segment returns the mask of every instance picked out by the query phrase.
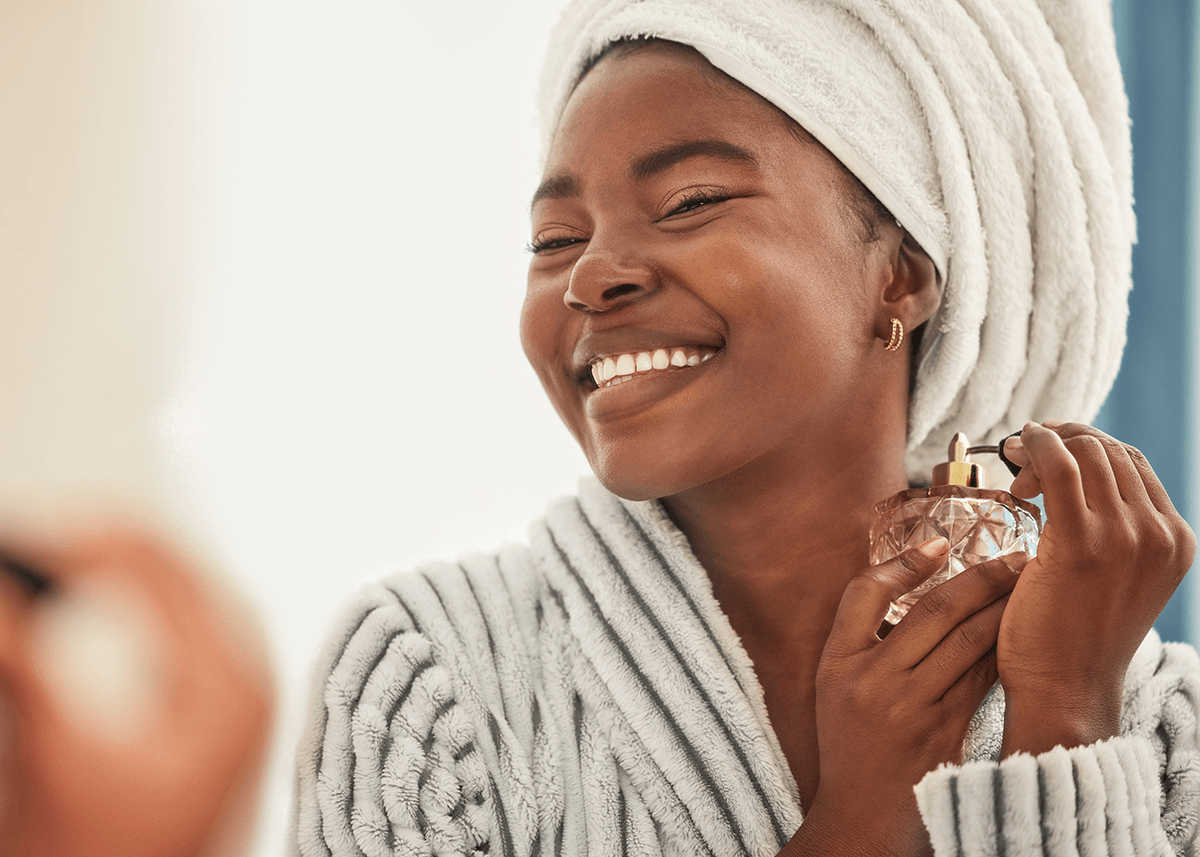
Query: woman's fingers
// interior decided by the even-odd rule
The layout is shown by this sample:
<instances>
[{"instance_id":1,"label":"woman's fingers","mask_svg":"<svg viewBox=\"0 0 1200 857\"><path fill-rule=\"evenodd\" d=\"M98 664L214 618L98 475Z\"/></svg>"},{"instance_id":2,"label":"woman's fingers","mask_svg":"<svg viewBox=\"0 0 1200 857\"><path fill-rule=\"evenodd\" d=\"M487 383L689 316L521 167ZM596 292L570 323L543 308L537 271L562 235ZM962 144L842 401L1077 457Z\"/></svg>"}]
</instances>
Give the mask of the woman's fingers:
<instances>
[{"instance_id":1,"label":"woman's fingers","mask_svg":"<svg viewBox=\"0 0 1200 857\"><path fill-rule=\"evenodd\" d=\"M941 696L945 697L960 680L971 672L973 666L995 648L1004 611L1009 601L1009 595L1005 594L983 607L960 622L938 643L914 669L917 678L942 688Z\"/></svg>"},{"instance_id":2,"label":"woman's fingers","mask_svg":"<svg viewBox=\"0 0 1200 857\"><path fill-rule=\"evenodd\" d=\"M40 689L27 658L29 628L31 623L33 599L19 580L14 578L6 571L0 568L0 692L10 696L27 694Z\"/></svg>"},{"instance_id":3,"label":"woman's fingers","mask_svg":"<svg viewBox=\"0 0 1200 857\"><path fill-rule=\"evenodd\" d=\"M974 712L980 705L990 689L998 682L999 676L996 651L993 649L988 651L965 670L941 698L941 703L951 711L966 711Z\"/></svg>"},{"instance_id":4,"label":"woman's fingers","mask_svg":"<svg viewBox=\"0 0 1200 857\"><path fill-rule=\"evenodd\" d=\"M1088 449L1081 445L1072 448L1071 441L1076 438L1093 438L1101 444L1122 501L1135 503L1145 500L1163 514L1176 514L1175 507L1157 475L1143 454L1136 448L1124 443L1089 425L1048 420L1040 425L1059 436L1072 451ZM1005 455L1023 469L1013 482L1011 490L1016 496L1033 497L1042 492L1042 484L1025 447L1024 435L1006 439ZM1091 496L1091 487L1085 485L1085 489Z\"/></svg>"},{"instance_id":5,"label":"woman's fingers","mask_svg":"<svg viewBox=\"0 0 1200 857\"><path fill-rule=\"evenodd\" d=\"M949 542L940 536L908 550L887 561L872 567L853 578L843 594L825 650L831 654L853 654L878 641L876 633L891 602L914 589L941 567L949 550Z\"/></svg>"},{"instance_id":6,"label":"woman's fingers","mask_svg":"<svg viewBox=\"0 0 1200 857\"><path fill-rule=\"evenodd\" d=\"M1110 458L1110 450L1102 440L1094 436L1082 434L1063 438L1064 445L1074 458L1079 469L1085 503L1092 512L1103 512L1119 508L1124 501Z\"/></svg>"},{"instance_id":7,"label":"woman's fingers","mask_svg":"<svg viewBox=\"0 0 1200 857\"><path fill-rule=\"evenodd\" d=\"M1061 438L1064 446L1076 460L1086 504L1090 509L1112 507L1121 502L1131 488L1141 489L1141 481L1136 472L1120 465L1129 463L1122 444L1101 432L1079 424L1052 424L1041 427L1048 428ZM1025 447L1023 435L1005 438L1005 455L1023 469L1014 481L1011 491L1016 495L1028 498L1043 492L1043 486L1036 468ZM1136 481L1133 485L1123 485L1123 477L1133 476Z\"/></svg>"},{"instance_id":8,"label":"woman's fingers","mask_svg":"<svg viewBox=\"0 0 1200 857\"><path fill-rule=\"evenodd\" d=\"M1119 485L1122 498L1129 502L1136 502L1143 499L1147 500L1160 512L1167 514L1176 512L1174 506L1161 482L1145 457L1138 449L1122 442L1087 424L1047 421L1044 425L1058 433L1065 439L1082 436L1095 437L1104 444Z\"/></svg>"},{"instance_id":9,"label":"woman's fingers","mask_svg":"<svg viewBox=\"0 0 1200 857\"><path fill-rule=\"evenodd\" d=\"M144 533L114 526L108 532L39 539L8 535L0 540L8 554L53 581L47 593L33 596L12 573L0 571L0 687L16 721L13 779L26 797L19 816L25 832L18 853L118 854L136 841L141 853L172 854L197 853L224 823L238 821L251 805L249 787L257 777L271 717L271 684L260 644L252 636L236 634L240 621L192 571L186 555ZM146 818L170 822L146 824Z\"/></svg>"},{"instance_id":10,"label":"woman's fingers","mask_svg":"<svg viewBox=\"0 0 1200 857\"><path fill-rule=\"evenodd\" d=\"M1094 490L1085 480L1085 489L1088 493L1090 507L1103 508L1106 503L1111 508L1122 502L1150 503L1142 475L1134 464L1130 454L1131 448L1096 428L1085 424L1053 421L1047 421L1046 427L1058 434L1081 462L1081 468L1088 459L1103 459L1103 466L1109 473L1116 490L1116 498Z\"/></svg>"},{"instance_id":11,"label":"woman's fingers","mask_svg":"<svg viewBox=\"0 0 1200 857\"><path fill-rule=\"evenodd\" d=\"M1162 483L1144 455L1137 448L1127 445L1123 445L1124 450L1134 468L1140 477L1142 485L1150 501L1161 514L1174 515L1178 514L1175 507Z\"/></svg>"},{"instance_id":12,"label":"woman's fingers","mask_svg":"<svg viewBox=\"0 0 1200 857\"><path fill-rule=\"evenodd\" d=\"M111 732L97 702L107 700L112 712L124 712L127 703L146 713L146 717L115 716L122 728L139 724L146 729L193 729L220 717L232 699L269 698L269 673L253 623L237 603L189 569L187 557L146 534L115 525L106 530L50 539L9 533L0 542L0 565L15 564L50 582L46 590L33 594L22 577L0 567L0 667L13 690L29 688L29 699L49 693L64 712L82 712L87 722Z\"/></svg>"},{"instance_id":13,"label":"woman's fingers","mask_svg":"<svg viewBox=\"0 0 1200 857\"><path fill-rule=\"evenodd\" d=\"M1133 452L1144 462L1144 457L1136 450L1112 438L1102 439L1108 455L1109 463L1117 483L1121 498L1125 502L1157 506L1146 484L1146 479L1138 469L1133 457ZM1162 500L1169 508L1173 508L1156 475L1150 470L1149 474L1154 484L1162 493Z\"/></svg>"},{"instance_id":14,"label":"woman's fingers","mask_svg":"<svg viewBox=\"0 0 1200 857\"><path fill-rule=\"evenodd\" d=\"M164 552L154 555L148 541L116 530L103 536L39 541L10 537L4 548L6 594L3 611L19 613L19 635L10 635L0 655L16 695L38 710L50 702L68 728L96 740L127 743L146 739L151 730L175 728L173 715L185 698L179 691L191 687L191 682L180 681L181 672L196 673L188 661L198 635L181 633L181 627L194 622L206 606L198 596L172 602L162 594L189 584L186 576L172 568ZM11 573L12 565L28 570L27 576L49 582L39 593L31 592L26 580Z\"/></svg>"},{"instance_id":15,"label":"woman's fingers","mask_svg":"<svg viewBox=\"0 0 1200 857\"><path fill-rule=\"evenodd\" d=\"M1023 430L1021 440L1030 466L1036 473L1044 499L1047 516L1056 520L1069 527L1084 525L1089 513L1079 464L1056 432L1035 423L1029 423ZM1018 480L1025 475L1024 470Z\"/></svg>"},{"instance_id":16,"label":"woman's fingers","mask_svg":"<svg viewBox=\"0 0 1200 857\"><path fill-rule=\"evenodd\" d=\"M998 612L992 628L979 614L1006 597L1016 585L1019 571L1028 559L1024 554L1014 554L973 566L929 591L914 605L887 638L888 658L898 668L918 668L936 655L933 663L943 670L953 672L951 681L995 644L999 626Z\"/></svg>"},{"instance_id":17,"label":"woman's fingers","mask_svg":"<svg viewBox=\"0 0 1200 857\"><path fill-rule=\"evenodd\" d=\"M100 580L135 590L163 615L174 633L189 636L204 625L197 613L198 605L205 604L210 596L201 583L183 567L184 563L175 555L167 552L148 537L114 524L108 528L94 533L75 534L69 539L44 537L36 539L5 533L2 542L6 554L47 581L51 593L69 593L80 587Z\"/></svg>"}]
</instances>

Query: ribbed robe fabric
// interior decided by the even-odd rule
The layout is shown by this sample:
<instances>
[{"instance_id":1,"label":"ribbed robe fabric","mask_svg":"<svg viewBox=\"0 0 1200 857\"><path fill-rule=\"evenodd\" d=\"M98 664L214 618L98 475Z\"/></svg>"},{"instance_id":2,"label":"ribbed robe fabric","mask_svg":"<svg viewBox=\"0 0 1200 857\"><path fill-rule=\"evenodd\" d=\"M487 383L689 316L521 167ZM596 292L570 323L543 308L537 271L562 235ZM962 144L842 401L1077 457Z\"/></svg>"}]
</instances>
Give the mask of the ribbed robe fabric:
<instances>
[{"instance_id":1,"label":"ribbed robe fabric","mask_svg":"<svg viewBox=\"0 0 1200 857\"><path fill-rule=\"evenodd\" d=\"M658 503L622 501L589 480L576 498L562 498L532 530L530 545L392 576L364 590L349 607L317 665L309 723L299 751L294 853L313 855L495 854L500 855L773 855L802 822L795 784L771 727L752 665L712 594L708 577ZM971 763L932 772L916 791L937 854L1079 855L1196 853L1200 780L1197 733L1200 662L1188 646L1164 646L1152 636L1130 667L1121 736L1099 745L996 763L1003 713L998 692L977 713L966 747Z\"/></svg>"}]
</instances>

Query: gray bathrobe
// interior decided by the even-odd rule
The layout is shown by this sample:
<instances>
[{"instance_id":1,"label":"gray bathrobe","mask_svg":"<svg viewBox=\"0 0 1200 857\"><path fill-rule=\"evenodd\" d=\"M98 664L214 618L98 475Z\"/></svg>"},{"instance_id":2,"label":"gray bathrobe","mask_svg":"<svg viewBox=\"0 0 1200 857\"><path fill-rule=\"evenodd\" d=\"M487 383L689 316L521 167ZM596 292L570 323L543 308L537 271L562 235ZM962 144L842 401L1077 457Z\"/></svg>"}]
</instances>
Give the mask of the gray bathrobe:
<instances>
[{"instance_id":1,"label":"gray bathrobe","mask_svg":"<svg viewBox=\"0 0 1200 857\"><path fill-rule=\"evenodd\" d=\"M707 576L658 502L624 502L588 481L577 498L562 498L532 530L530 545L396 575L364 590L351 604L320 658L307 728L299 750L294 852L306 855L681 855L711 857L776 854L803 821L796 787L768 718L752 665L713 596ZM1121 736L1095 745L997 761L1003 716L1003 695L994 692L976 716L966 743L968 763L932 771L917 787L918 802L938 855L1198 855L1200 659L1190 647L1162 643L1152 634L1134 659L1126 681Z\"/></svg>"}]
</instances>

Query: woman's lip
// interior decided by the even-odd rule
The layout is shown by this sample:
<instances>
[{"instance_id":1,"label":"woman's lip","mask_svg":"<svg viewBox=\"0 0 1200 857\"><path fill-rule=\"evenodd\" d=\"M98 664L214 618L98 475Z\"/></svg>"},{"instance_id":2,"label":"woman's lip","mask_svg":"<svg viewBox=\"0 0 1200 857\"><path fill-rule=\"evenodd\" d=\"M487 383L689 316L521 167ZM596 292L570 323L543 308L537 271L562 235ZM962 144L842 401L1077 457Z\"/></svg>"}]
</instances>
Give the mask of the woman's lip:
<instances>
[{"instance_id":1,"label":"woman's lip","mask_svg":"<svg viewBox=\"0 0 1200 857\"><path fill-rule=\"evenodd\" d=\"M622 383L657 372L676 371L695 366L712 358L720 349L696 345L684 345L667 348L598 355L589 362L587 375L583 382L591 381L597 389Z\"/></svg>"},{"instance_id":2,"label":"woman's lip","mask_svg":"<svg viewBox=\"0 0 1200 857\"><path fill-rule=\"evenodd\" d=\"M660 349L670 351L677 348L717 351L724 348L724 338L711 332L672 330L623 325L609 330L592 330L581 337L576 344L572 360L575 376L582 381L592 382L590 366L596 359L611 355L650 353Z\"/></svg>"},{"instance_id":3,"label":"woman's lip","mask_svg":"<svg viewBox=\"0 0 1200 857\"><path fill-rule=\"evenodd\" d=\"M585 395L584 408L588 418L596 422L604 422L628 416L652 406L669 397L706 375L719 361L711 359L693 366L634 375L626 382L600 388L593 388ZM714 357L720 356L721 352L717 352Z\"/></svg>"}]
</instances>

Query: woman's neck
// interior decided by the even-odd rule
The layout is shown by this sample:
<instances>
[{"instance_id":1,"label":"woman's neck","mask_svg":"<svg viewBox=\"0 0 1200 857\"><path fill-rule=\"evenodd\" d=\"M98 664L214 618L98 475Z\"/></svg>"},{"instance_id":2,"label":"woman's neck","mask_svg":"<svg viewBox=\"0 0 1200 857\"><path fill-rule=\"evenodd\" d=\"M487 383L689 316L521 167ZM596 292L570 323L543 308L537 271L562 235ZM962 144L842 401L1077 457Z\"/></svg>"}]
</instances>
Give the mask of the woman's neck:
<instances>
[{"instance_id":1,"label":"woman's neck","mask_svg":"<svg viewBox=\"0 0 1200 857\"><path fill-rule=\"evenodd\" d=\"M744 641L750 634L762 643L791 647L822 646L848 580L868 567L869 531L874 504L908 486L901 463L903 450L871 448L849 458L803 453L786 460L762 461L718 481L663 500L669 515L688 537L694 553L709 573L717 598Z\"/></svg>"}]
</instances>

